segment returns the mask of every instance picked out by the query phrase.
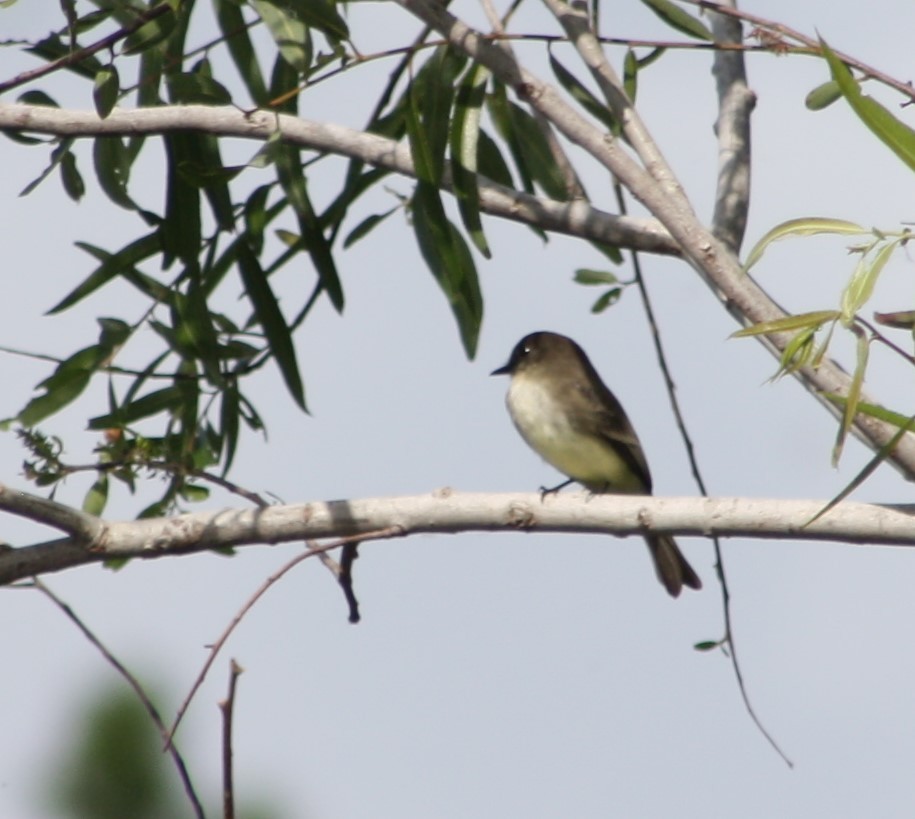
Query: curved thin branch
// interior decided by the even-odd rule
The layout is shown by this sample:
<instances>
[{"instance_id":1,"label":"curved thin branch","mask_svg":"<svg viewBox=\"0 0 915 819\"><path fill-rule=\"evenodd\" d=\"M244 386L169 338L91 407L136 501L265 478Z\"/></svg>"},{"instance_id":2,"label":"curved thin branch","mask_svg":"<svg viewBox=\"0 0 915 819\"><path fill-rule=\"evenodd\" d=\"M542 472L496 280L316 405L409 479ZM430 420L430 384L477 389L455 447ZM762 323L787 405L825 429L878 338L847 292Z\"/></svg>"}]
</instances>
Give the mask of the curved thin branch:
<instances>
[{"instance_id":1,"label":"curved thin branch","mask_svg":"<svg viewBox=\"0 0 915 819\"><path fill-rule=\"evenodd\" d=\"M548 497L542 501L540 493L514 494L457 493L445 490L422 496L329 501L251 509L198 512L173 517L109 522L99 521L100 530L96 538L82 546L62 540L0 551L0 585L39 574L114 558L152 558L244 546L361 535L363 541L424 533L452 533L472 531L517 531L643 535L647 532L681 535L841 541L849 543L915 546L915 505L878 505L843 502L811 522L812 518L825 507L825 501L775 500L728 498L669 498L575 494Z\"/></svg>"},{"instance_id":2,"label":"curved thin branch","mask_svg":"<svg viewBox=\"0 0 915 819\"><path fill-rule=\"evenodd\" d=\"M40 133L78 137L123 136L192 130L215 135L265 141L279 129L287 142L303 147L349 157L413 178L417 176L408 146L388 138L334 124L323 123L261 111L243 112L235 108L197 105L160 107L135 110L116 109L103 121L94 112L67 110L20 104L0 104L0 130ZM516 191L479 176L480 208L486 213L543 229L618 246L669 255L679 255L678 246L656 220L612 215L599 210L582 201L561 202ZM444 188L451 190L451 173L446 171L443 181Z\"/></svg>"}]
</instances>

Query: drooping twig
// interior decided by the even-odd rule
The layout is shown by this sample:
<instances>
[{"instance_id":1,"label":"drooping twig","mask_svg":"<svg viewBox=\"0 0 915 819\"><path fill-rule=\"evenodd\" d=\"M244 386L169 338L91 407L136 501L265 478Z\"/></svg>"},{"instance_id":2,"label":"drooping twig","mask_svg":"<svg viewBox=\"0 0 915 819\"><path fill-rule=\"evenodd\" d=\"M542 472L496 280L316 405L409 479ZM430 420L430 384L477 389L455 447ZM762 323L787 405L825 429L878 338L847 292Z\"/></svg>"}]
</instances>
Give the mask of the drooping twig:
<instances>
[{"instance_id":1,"label":"drooping twig","mask_svg":"<svg viewBox=\"0 0 915 819\"><path fill-rule=\"evenodd\" d=\"M46 585L40 580L36 578L26 584L22 584L22 588L30 587L38 590L54 603L75 625L113 668L117 671L133 690L163 739L169 736L168 731L157 709L139 681L112 653L76 614L69 605L62 600ZM199 819L204 819L204 811L191 781L188 770L183 758L174 744L169 743L167 749L172 758L185 791L195 814Z\"/></svg>"},{"instance_id":2,"label":"drooping twig","mask_svg":"<svg viewBox=\"0 0 915 819\"><path fill-rule=\"evenodd\" d=\"M338 548L350 542L366 539L366 534L356 538L340 538L326 544L309 545L308 550L288 562L264 581L239 610L219 637L209 648L209 654L202 668L177 712L174 722L166 735L166 745L170 744L193 698L203 682L210 668L231 634L250 610L267 591L279 580L300 563L310 558ZM377 537L386 537L396 533L385 530L375 533Z\"/></svg>"}]
</instances>

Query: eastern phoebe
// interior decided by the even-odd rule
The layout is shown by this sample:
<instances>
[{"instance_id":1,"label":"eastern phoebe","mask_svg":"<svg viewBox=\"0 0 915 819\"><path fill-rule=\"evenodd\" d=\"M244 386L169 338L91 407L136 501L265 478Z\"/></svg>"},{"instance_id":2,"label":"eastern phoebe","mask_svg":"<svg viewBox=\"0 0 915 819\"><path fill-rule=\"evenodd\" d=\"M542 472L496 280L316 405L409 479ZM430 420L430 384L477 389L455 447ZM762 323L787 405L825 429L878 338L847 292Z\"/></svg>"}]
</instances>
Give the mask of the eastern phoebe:
<instances>
[{"instance_id":1,"label":"eastern phoebe","mask_svg":"<svg viewBox=\"0 0 915 819\"><path fill-rule=\"evenodd\" d=\"M536 332L525 337L516 345L507 364L493 371L492 375L510 374L511 380L505 401L513 422L528 445L552 466L595 493L650 494L652 486L648 465L636 434L621 405L602 381L582 349L572 339L550 332ZM645 535L658 577L671 596L677 597L684 585L698 590L702 582L680 551L672 537L664 535Z\"/></svg>"}]
</instances>

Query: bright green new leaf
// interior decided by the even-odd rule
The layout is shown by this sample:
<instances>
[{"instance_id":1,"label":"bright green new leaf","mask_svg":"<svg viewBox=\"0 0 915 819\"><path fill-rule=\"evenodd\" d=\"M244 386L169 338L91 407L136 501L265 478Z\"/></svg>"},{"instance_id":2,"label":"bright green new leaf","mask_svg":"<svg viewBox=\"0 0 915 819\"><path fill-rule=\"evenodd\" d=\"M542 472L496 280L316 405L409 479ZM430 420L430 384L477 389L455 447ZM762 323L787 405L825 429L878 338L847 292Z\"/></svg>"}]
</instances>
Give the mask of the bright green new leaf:
<instances>
[{"instance_id":1,"label":"bright green new leaf","mask_svg":"<svg viewBox=\"0 0 915 819\"><path fill-rule=\"evenodd\" d=\"M838 320L841 316L840 312L833 310L814 311L765 322L758 323L734 332L730 337L738 338L790 331L809 327L815 329L830 321Z\"/></svg>"},{"instance_id":2,"label":"bright green new leaf","mask_svg":"<svg viewBox=\"0 0 915 819\"><path fill-rule=\"evenodd\" d=\"M851 279L843 292L841 301L842 321L847 324L852 321L856 313L870 298L880 274L893 253L899 245L899 241L891 241L884 244L872 259L865 255L860 258Z\"/></svg>"},{"instance_id":3,"label":"bright green new leaf","mask_svg":"<svg viewBox=\"0 0 915 819\"><path fill-rule=\"evenodd\" d=\"M769 245L778 240L790 237L824 234L845 235L862 235L871 234L870 230L847 220L816 217L805 217L786 221L777 225L768 231L753 247L749 253L743 266L745 271L749 271L759 260Z\"/></svg>"},{"instance_id":4,"label":"bright green new leaf","mask_svg":"<svg viewBox=\"0 0 915 819\"><path fill-rule=\"evenodd\" d=\"M620 281L617 276L611 272L600 270L581 268L575 271L574 276L574 281L580 284L587 285L612 285L616 284Z\"/></svg>"},{"instance_id":5,"label":"bright green new leaf","mask_svg":"<svg viewBox=\"0 0 915 819\"><path fill-rule=\"evenodd\" d=\"M96 516L100 516L104 510L108 498L109 482L106 473L101 473L90 488L85 497L82 506L82 512Z\"/></svg>"},{"instance_id":6,"label":"bright green new leaf","mask_svg":"<svg viewBox=\"0 0 915 819\"><path fill-rule=\"evenodd\" d=\"M842 418L833 450L832 459L833 466L837 466L843 450L845 441L857 413L869 352L869 339L863 330L856 328L857 339L856 366L849 386Z\"/></svg>"}]
</instances>

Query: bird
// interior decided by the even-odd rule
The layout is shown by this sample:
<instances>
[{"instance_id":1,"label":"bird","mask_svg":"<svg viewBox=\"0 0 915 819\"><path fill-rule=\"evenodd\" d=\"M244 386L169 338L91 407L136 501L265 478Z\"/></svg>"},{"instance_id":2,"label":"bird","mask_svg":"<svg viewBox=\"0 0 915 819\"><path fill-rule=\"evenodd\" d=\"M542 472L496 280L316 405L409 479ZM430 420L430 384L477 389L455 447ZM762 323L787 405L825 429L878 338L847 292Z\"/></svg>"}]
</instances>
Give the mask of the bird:
<instances>
[{"instance_id":1,"label":"bird","mask_svg":"<svg viewBox=\"0 0 915 819\"><path fill-rule=\"evenodd\" d=\"M622 406L603 381L580 346L570 338L553 332L539 331L525 336L515 346L507 363L490 374L511 376L505 403L513 423L527 444L548 463L567 476L569 480L550 491L556 491L574 480L594 494L651 494L652 480L643 450L635 431ZM678 597L684 586L698 590L703 584L670 535L645 534L658 579L672 597Z\"/></svg>"}]
</instances>

